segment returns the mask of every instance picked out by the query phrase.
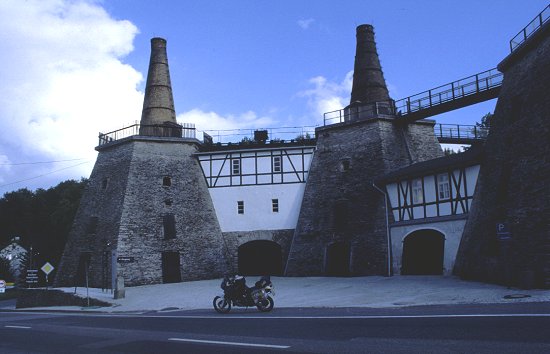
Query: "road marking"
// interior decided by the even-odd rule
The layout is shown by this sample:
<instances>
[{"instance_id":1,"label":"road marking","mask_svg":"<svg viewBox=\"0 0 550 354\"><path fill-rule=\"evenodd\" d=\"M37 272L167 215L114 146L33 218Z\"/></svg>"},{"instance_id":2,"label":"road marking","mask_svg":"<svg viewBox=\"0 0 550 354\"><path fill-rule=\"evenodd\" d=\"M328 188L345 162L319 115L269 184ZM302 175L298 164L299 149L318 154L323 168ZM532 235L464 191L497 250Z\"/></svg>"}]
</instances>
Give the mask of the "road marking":
<instances>
[{"instance_id":1,"label":"road marking","mask_svg":"<svg viewBox=\"0 0 550 354\"><path fill-rule=\"evenodd\" d=\"M187 339L183 338L170 338L167 340L174 341L187 342L198 343L213 344L228 345L241 346L256 347L267 348L286 349L291 347L289 346L280 345L258 344L251 343L233 342L217 341L205 340Z\"/></svg>"},{"instance_id":2,"label":"road marking","mask_svg":"<svg viewBox=\"0 0 550 354\"><path fill-rule=\"evenodd\" d=\"M396 319L419 318L466 318L489 317L550 317L550 313L546 314L450 314L428 315L368 315L346 316L253 316L218 316L182 315L177 316L149 315L129 315L125 314L101 315L90 315L97 317L109 317L113 316L124 317L155 318L174 318L205 319L228 319L232 320L241 319L319 319Z\"/></svg>"},{"instance_id":3,"label":"road marking","mask_svg":"<svg viewBox=\"0 0 550 354\"><path fill-rule=\"evenodd\" d=\"M464 318L487 317L550 317L550 313L532 314L534 313L517 313L507 314L503 313L489 314L451 314L419 315L374 315L320 316L263 316L247 315L243 316L233 315L179 315L175 316L167 315L148 315L141 313L98 313L82 312L60 313L53 312L21 311L17 311L18 314L36 314L56 316L77 316L100 317L140 318L178 318L201 319L227 319L231 320L240 319L389 319L418 318Z\"/></svg>"},{"instance_id":4,"label":"road marking","mask_svg":"<svg viewBox=\"0 0 550 354\"><path fill-rule=\"evenodd\" d=\"M31 327L25 326L8 325L6 325L3 327L10 328L25 329L31 329Z\"/></svg>"}]
</instances>

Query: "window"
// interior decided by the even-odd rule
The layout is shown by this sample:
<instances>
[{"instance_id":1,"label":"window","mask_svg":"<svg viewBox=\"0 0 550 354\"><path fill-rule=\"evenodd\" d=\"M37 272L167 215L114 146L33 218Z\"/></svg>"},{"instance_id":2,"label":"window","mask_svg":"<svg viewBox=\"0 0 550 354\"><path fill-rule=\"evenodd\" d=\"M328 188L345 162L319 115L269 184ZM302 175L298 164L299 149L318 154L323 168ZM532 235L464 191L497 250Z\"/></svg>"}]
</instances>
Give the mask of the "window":
<instances>
[{"instance_id":1,"label":"window","mask_svg":"<svg viewBox=\"0 0 550 354\"><path fill-rule=\"evenodd\" d=\"M108 178L104 178L102 181L102 189L105 190L107 189L108 183Z\"/></svg>"},{"instance_id":2,"label":"window","mask_svg":"<svg viewBox=\"0 0 550 354\"><path fill-rule=\"evenodd\" d=\"M345 159L341 161L341 171L344 172L349 170L350 168L350 161L349 159Z\"/></svg>"},{"instance_id":3,"label":"window","mask_svg":"<svg viewBox=\"0 0 550 354\"><path fill-rule=\"evenodd\" d=\"M165 199L164 203L165 203L166 206L171 206L173 203L172 199Z\"/></svg>"},{"instance_id":4,"label":"window","mask_svg":"<svg viewBox=\"0 0 550 354\"><path fill-rule=\"evenodd\" d=\"M165 214L163 217L164 239L172 239L176 238L175 218L174 214Z\"/></svg>"},{"instance_id":5,"label":"window","mask_svg":"<svg viewBox=\"0 0 550 354\"><path fill-rule=\"evenodd\" d=\"M163 177L163 186L171 186L171 177L167 176Z\"/></svg>"},{"instance_id":6,"label":"window","mask_svg":"<svg viewBox=\"0 0 550 354\"><path fill-rule=\"evenodd\" d=\"M418 204L423 202L423 193L422 180L420 179L416 179L412 181L412 190L413 204Z\"/></svg>"},{"instance_id":7,"label":"window","mask_svg":"<svg viewBox=\"0 0 550 354\"><path fill-rule=\"evenodd\" d=\"M272 211L275 212L279 212L279 203L278 199L272 199Z\"/></svg>"},{"instance_id":8,"label":"window","mask_svg":"<svg viewBox=\"0 0 550 354\"><path fill-rule=\"evenodd\" d=\"M240 175L241 173L241 163L240 159L232 159L232 175Z\"/></svg>"},{"instance_id":9,"label":"window","mask_svg":"<svg viewBox=\"0 0 550 354\"><path fill-rule=\"evenodd\" d=\"M237 202L238 214L244 214L244 201L239 201Z\"/></svg>"},{"instance_id":10,"label":"window","mask_svg":"<svg viewBox=\"0 0 550 354\"><path fill-rule=\"evenodd\" d=\"M90 217L87 227L87 233L90 234L95 234L97 230L98 221L98 217L94 216L92 217Z\"/></svg>"},{"instance_id":11,"label":"window","mask_svg":"<svg viewBox=\"0 0 550 354\"><path fill-rule=\"evenodd\" d=\"M440 200L450 199L450 192L449 179L448 174L439 174L437 178L438 180L438 195Z\"/></svg>"},{"instance_id":12,"label":"window","mask_svg":"<svg viewBox=\"0 0 550 354\"><path fill-rule=\"evenodd\" d=\"M273 172L281 172L282 168L281 160L281 156L273 156Z\"/></svg>"}]
</instances>

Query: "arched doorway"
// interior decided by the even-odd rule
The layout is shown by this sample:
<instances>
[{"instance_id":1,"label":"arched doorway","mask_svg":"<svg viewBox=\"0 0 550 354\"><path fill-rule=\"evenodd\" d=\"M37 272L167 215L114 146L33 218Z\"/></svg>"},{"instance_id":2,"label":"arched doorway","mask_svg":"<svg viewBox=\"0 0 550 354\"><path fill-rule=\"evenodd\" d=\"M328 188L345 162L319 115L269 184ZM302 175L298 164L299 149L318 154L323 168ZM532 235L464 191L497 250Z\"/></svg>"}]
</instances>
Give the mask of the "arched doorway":
<instances>
[{"instance_id":1,"label":"arched doorway","mask_svg":"<svg viewBox=\"0 0 550 354\"><path fill-rule=\"evenodd\" d=\"M443 275L444 246L445 240L444 234L439 231L428 229L414 231L405 238L403 245L402 264L401 275Z\"/></svg>"},{"instance_id":2,"label":"arched doorway","mask_svg":"<svg viewBox=\"0 0 550 354\"><path fill-rule=\"evenodd\" d=\"M326 275L331 276L349 276L350 260L350 246L348 242L336 242L327 246L326 255L326 266L325 271Z\"/></svg>"},{"instance_id":3,"label":"arched doorway","mask_svg":"<svg viewBox=\"0 0 550 354\"><path fill-rule=\"evenodd\" d=\"M282 255L281 246L276 243L277 242L266 240L258 240L245 243L238 248L238 272L242 275L282 275Z\"/></svg>"}]
</instances>

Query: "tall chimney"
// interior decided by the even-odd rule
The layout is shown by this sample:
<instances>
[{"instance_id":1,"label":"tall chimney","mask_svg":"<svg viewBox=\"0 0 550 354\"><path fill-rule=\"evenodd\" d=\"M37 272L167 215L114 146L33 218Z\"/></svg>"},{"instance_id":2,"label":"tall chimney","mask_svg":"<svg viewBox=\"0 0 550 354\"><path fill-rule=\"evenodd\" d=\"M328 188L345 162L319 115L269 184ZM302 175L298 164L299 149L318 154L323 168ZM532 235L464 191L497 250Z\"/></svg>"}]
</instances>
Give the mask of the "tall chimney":
<instances>
[{"instance_id":1,"label":"tall chimney","mask_svg":"<svg viewBox=\"0 0 550 354\"><path fill-rule=\"evenodd\" d=\"M358 101L362 104L385 101L389 101L390 99L379 60L374 37L374 30L372 25L359 25L356 30L356 36L357 40L353 82L350 105Z\"/></svg>"},{"instance_id":2,"label":"tall chimney","mask_svg":"<svg viewBox=\"0 0 550 354\"><path fill-rule=\"evenodd\" d=\"M177 124L176 119L170 78L169 71L166 48L166 40L161 38L151 38L151 54L146 85L141 121L141 125Z\"/></svg>"}]
</instances>

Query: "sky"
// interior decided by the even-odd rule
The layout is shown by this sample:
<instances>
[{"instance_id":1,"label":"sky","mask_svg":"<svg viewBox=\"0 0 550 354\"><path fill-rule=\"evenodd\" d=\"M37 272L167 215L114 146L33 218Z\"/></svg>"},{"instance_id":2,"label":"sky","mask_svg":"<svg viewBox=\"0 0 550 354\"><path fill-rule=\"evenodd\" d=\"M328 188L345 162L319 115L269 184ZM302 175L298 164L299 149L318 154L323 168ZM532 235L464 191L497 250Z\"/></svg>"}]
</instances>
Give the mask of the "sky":
<instances>
[{"instance_id":1,"label":"sky","mask_svg":"<svg viewBox=\"0 0 550 354\"><path fill-rule=\"evenodd\" d=\"M265 1L261 0L206 1L172 0L148 1L144 0L0 0L0 169L0 195L22 188L48 188L68 179L89 177L97 155L98 132L105 133L133 124L140 119L152 37L166 38L176 113L179 122L195 123L198 130L270 128L323 125L323 113L342 108L349 103L355 52L355 27L371 23L375 29L378 51L391 97L397 100L493 68L509 54L509 41L549 3L542 0L507 1L495 0L428 0L418 1L320 0L316 1L296 0ZM477 105L433 117L439 124L474 124L485 114L494 110L496 99Z\"/></svg>"}]
</instances>

